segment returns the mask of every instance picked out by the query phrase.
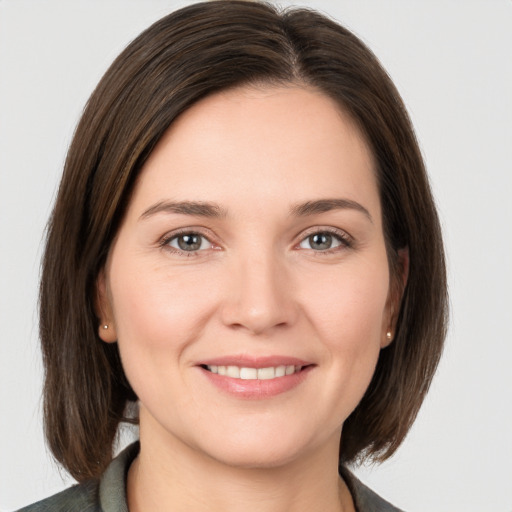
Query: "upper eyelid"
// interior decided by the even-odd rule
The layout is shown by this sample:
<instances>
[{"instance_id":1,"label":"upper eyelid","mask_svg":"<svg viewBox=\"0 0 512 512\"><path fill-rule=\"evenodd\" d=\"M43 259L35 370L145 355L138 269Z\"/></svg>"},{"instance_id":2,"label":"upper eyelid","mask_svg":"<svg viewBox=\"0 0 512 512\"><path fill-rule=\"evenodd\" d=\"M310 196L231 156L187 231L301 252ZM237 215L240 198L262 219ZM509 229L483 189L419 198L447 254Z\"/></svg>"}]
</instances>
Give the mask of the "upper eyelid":
<instances>
[{"instance_id":1,"label":"upper eyelid","mask_svg":"<svg viewBox=\"0 0 512 512\"><path fill-rule=\"evenodd\" d=\"M316 233L328 233L338 237L345 242L354 242L353 236L343 229L330 226L312 226L302 231L296 238L297 241L292 244L296 246L308 237ZM164 235L159 240L159 245L167 245L171 240L181 235L192 234L196 234L202 236L212 244L215 244L215 237L211 231L205 228L198 226L191 226L189 227L179 228L175 230L171 231Z\"/></svg>"},{"instance_id":2,"label":"upper eyelid","mask_svg":"<svg viewBox=\"0 0 512 512\"><path fill-rule=\"evenodd\" d=\"M299 235L299 241L301 241L307 237L311 236L312 234L319 233L327 233L335 235L345 240L352 241L354 240L353 236L345 230L338 228L326 226L317 226L306 229Z\"/></svg>"},{"instance_id":3,"label":"upper eyelid","mask_svg":"<svg viewBox=\"0 0 512 512\"><path fill-rule=\"evenodd\" d=\"M213 243L212 239L213 237L205 232L205 229L200 227L187 227L185 228L181 228L168 232L159 238L159 243L167 243L171 240L181 235L194 234L202 236L210 242Z\"/></svg>"}]
</instances>

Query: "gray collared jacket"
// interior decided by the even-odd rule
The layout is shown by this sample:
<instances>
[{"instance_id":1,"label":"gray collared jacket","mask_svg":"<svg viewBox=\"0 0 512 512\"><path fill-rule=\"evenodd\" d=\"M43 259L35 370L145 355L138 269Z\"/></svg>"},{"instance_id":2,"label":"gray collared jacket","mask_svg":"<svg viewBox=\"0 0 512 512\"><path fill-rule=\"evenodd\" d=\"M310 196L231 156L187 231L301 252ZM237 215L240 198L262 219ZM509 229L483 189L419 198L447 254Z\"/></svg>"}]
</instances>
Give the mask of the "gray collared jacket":
<instances>
[{"instance_id":1,"label":"gray collared jacket","mask_svg":"<svg viewBox=\"0 0 512 512\"><path fill-rule=\"evenodd\" d=\"M139 452L139 442L130 445L113 460L103 475L100 480L92 480L69 488L53 496L21 509L17 512L128 512L126 497L126 478L129 466ZM348 469L341 467L340 473L351 491L357 512L402 512L384 500L358 480Z\"/></svg>"}]
</instances>

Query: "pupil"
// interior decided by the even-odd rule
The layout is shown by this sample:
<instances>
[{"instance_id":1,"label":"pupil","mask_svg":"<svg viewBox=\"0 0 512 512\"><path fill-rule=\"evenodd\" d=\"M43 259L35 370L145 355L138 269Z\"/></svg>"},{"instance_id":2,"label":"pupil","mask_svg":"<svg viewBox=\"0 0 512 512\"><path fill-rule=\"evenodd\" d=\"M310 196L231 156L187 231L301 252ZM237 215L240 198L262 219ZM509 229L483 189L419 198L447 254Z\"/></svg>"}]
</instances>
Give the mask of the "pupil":
<instances>
[{"instance_id":1,"label":"pupil","mask_svg":"<svg viewBox=\"0 0 512 512\"><path fill-rule=\"evenodd\" d=\"M322 250L326 250L330 248L332 244L332 236L327 233L318 233L309 237L310 244L313 249Z\"/></svg>"},{"instance_id":2,"label":"pupil","mask_svg":"<svg viewBox=\"0 0 512 512\"><path fill-rule=\"evenodd\" d=\"M180 248L185 251L191 251L198 250L201 245L201 239L200 235L191 234L193 235L183 235L178 238L178 244Z\"/></svg>"}]
</instances>

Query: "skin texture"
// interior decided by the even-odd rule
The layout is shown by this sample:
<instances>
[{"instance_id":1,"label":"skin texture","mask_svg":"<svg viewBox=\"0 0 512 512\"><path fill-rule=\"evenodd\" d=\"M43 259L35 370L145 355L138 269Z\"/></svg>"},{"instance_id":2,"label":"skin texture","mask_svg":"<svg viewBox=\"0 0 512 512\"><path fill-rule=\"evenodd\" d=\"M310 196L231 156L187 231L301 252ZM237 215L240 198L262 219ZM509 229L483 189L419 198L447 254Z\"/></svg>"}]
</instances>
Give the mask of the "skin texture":
<instances>
[{"instance_id":1,"label":"skin texture","mask_svg":"<svg viewBox=\"0 0 512 512\"><path fill-rule=\"evenodd\" d=\"M141 452L130 470L127 487L130 510L221 510L352 510L350 495L337 474L338 451L343 423L363 396L372 376L381 349L389 342L385 333L393 328L392 312L398 308L390 292L390 277L382 227L381 210L372 156L359 130L331 99L310 88L261 86L240 88L207 97L185 112L168 130L142 169L135 191L98 283L100 320L110 328L98 330L104 342L118 341L125 372L140 401ZM204 360L232 355L258 357L275 355L300 358L312 365L302 381L291 389L273 396L247 399L217 388L199 365ZM219 205L222 215L208 216L159 209L154 206L167 202L207 202ZM292 213L295 205L325 199L343 199L364 207L335 208L307 215ZM200 250L180 251L177 234L201 233ZM331 249L320 250L309 237L314 233L334 232Z\"/></svg>"}]
</instances>

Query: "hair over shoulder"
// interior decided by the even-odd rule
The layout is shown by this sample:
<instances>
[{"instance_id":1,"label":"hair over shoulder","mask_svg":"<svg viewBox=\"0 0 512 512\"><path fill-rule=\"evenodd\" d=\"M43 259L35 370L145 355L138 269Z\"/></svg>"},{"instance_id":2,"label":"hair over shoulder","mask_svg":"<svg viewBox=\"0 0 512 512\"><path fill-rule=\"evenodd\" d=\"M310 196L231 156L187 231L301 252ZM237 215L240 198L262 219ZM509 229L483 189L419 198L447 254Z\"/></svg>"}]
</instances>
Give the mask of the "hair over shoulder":
<instances>
[{"instance_id":1,"label":"hair over shoulder","mask_svg":"<svg viewBox=\"0 0 512 512\"><path fill-rule=\"evenodd\" d=\"M137 421L125 415L128 405L138 400L125 376L116 344L103 343L98 336L99 321L95 313L95 284L121 222L140 169L166 130L181 113L208 94L247 84L289 84L315 88L335 100L356 121L373 152L382 207L384 231L392 281L398 286L399 265L398 250L408 248L410 265L393 343L382 350L374 376L364 397L345 423L339 461L352 462L366 458L382 461L394 453L406 435L417 414L439 362L445 336L447 316L447 293L444 254L439 222L421 154L407 112L394 85L372 52L353 34L330 19L312 10L300 8L280 10L271 4L238 0L219 0L190 5L159 20L129 44L109 68L90 97L70 145L56 202L48 225L40 291L40 334L45 371L44 398L45 433L53 455L79 482L101 474L112 458L112 447L120 421Z\"/></svg>"}]
</instances>

